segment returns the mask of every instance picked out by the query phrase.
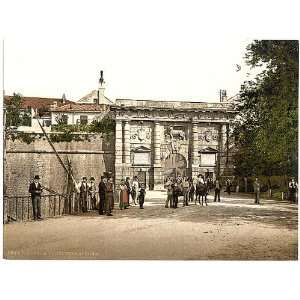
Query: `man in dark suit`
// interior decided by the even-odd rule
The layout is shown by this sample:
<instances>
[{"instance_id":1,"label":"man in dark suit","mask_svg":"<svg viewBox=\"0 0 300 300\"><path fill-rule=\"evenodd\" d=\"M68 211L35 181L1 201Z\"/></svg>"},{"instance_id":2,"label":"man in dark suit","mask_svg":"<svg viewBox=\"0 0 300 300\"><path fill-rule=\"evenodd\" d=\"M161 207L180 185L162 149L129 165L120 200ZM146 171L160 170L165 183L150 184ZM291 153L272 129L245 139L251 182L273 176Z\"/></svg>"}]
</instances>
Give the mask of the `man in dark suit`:
<instances>
[{"instance_id":1,"label":"man in dark suit","mask_svg":"<svg viewBox=\"0 0 300 300\"><path fill-rule=\"evenodd\" d=\"M105 204L105 212L106 216L112 216L112 214L111 214L114 201L114 188L113 179L110 177L109 177L106 184Z\"/></svg>"},{"instance_id":2,"label":"man in dark suit","mask_svg":"<svg viewBox=\"0 0 300 300\"><path fill-rule=\"evenodd\" d=\"M253 184L253 188L255 197L255 204L260 204L260 186L261 186L259 181L257 177L256 178Z\"/></svg>"},{"instance_id":3,"label":"man in dark suit","mask_svg":"<svg viewBox=\"0 0 300 300\"><path fill-rule=\"evenodd\" d=\"M215 182L215 189L214 202L218 201L219 203L220 201L220 192L222 187L220 181L218 177Z\"/></svg>"},{"instance_id":4,"label":"man in dark suit","mask_svg":"<svg viewBox=\"0 0 300 300\"><path fill-rule=\"evenodd\" d=\"M106 178L103 176L101 176L101 180L99 184L99 214L102 215L104 214L105 196L106 190Z\"/></svg>"},{"instance_id":5,"label":"man in dark suit","mask_svg":"<svg viewBox=\"0 0 300 300\"><path fill-rule=\"evenodd\" d=\"M31 195L32 200L33 216L35 221L38 220L42 220L41 213L41 199L42 187L39 181L40 179L39 175L37 175L34 177L34 181L29 185L29 192Z\"/></svg>"},{"instance_id":6,"label":"man in dark suit","mask_svg":"<svg viewBox=\"0 0 300 300\"><path fill-rule=\"evenodd\" d=\"M87 178L83 176L80 188L80 204L82 211L83 212L87 212L87 206L88 194L89 188L87 182Z\"/></svg>"}]
</instances>

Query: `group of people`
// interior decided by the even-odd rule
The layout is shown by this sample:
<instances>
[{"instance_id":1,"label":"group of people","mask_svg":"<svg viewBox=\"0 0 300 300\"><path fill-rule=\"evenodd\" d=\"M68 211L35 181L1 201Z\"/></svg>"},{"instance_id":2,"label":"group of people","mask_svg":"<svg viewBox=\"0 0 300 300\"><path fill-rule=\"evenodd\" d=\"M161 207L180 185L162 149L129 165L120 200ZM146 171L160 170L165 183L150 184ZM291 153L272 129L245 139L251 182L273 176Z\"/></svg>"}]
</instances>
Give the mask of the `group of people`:
<instances>
[{"instance_id":1,"label":"group of people","mask_svg":"<svg viewBox=\"0 0 300 300\"><path fill-rule=\"evenodd\" d=\"M288 195L287 199L292 202L296 202L298 189L298 185L294 177L292 177L289 182L288 185ZM255 199L254 203L256 204L260 204L260 200L261 184L257 176L253 184L254 197Z\"/></svg>"},{"instance_id":2,"label":"group of people","mask_svg":"<svg viewBox=\"0 0 300 300\"><path fill-rule=\"evenodd\" d=\"M205 178L201 173L198 176L194 178L182 176L180 175L176 177L168 177L165 183L165 188L167 191L167 197L165 207L176 208L178 207L178 199L181 195L183 198L183 206L188 206L190 202L195 202L196 205L198 201L203 207L204 203L207 207L207 196L210 191L214 188L214 201L220 201L220 197L221 185L218 177L213 184L212 178Z\"/></svg>"},{"instance_id":3,"label":"group of people","mask_svg":"<svg viewBox=\"0 0 300 300\"><path fill-rule=\"evenodd\" d=\"M80 192L80 205L82 212L86 212L89 210L95 210L96 208L96 195L97 189L94 177L90 177L90 181L88 183L87 178L88 177L83 177L79 188Z\"/></svg>"},{"instance_id":4,"label":"group of people","mask_svg":"<svg viewBox=\"0 0 300 300\"><path fill-rule=\"evenodd\" d=\"M80 192L79 197L79 204L80 210L84 213L90 210L99 210L99 214L102 215L112 216L112 211L114 208L114 199L115 191L114 184L112 176L112 173L108 172L105 176L102 176L98 185L99 203L97 203L97 196L96 198L97 190L97 186L94 177L91 177L89 182L87 181L87 177L83 177L79 187Z\"/></svg>"},{"instance_id":5,"label":"group of people","mask_svg":"<svg viewBox=\"0 0 300 300\"><path fill-rule=\"evenodd\" d=\"M139 183L137 176L134 176L132 182L129 177L126 177L126 180L122 179L119 187L120 189L119 205L120 209L127 209L130 205L130 197L132 200L133 205L139 204L140 209L144 209L143 208L145 200L146 191L145 186L143 183Z\"/></svg>"},{"instance_id":6,"label":"group of people","mask_svg":"<svg viewBox=\"0 0 300 300\"><path fill-rule=\"evenodd\" d=\"M201 173L198 176L193 178L180 175L176 177L168 177L165 183L165 188L167 191L167 198L165 204L165 208L177 208L179 196L183 196L183 206L187 206L192 202L207 206L207 196L210 191L214 189L214 202L220 202L220 194L222 187L219 177L213 182L212 178L205 178ZM100 215L112 216L114 205L116 192L113 179L111 172L107 172L101 179L97 189L94 177L90 177L89 183L87 177L83 177L79 187L80 192L79 197L79 205L83 213L89 210L99 210ZM145 197L146 193L145 185L139 181L136 175L132 180L128 177L121 180L119 187L119 209L126 209L131 205L139 205L140 209L144 208ZM41 184L39 175L36 175L29 186L29 193L31 194L32 202L33 216L34 220L42 220L41 211L41 196L43 189ZM288 188L288 196L289 200L295 202L297 197L298 185L294 177L289 181ZM261 183L257 177L253 184L255 204L260 204L260 199ZM232 184L229 178L225 183L225 190L230 196ZM97 204L97 191L99 194L99 201Z\"/></svg>"},{"instance_id":7,"label":"group of people","mask_svg":"<svg viewBox=\"0 0 300 300\"><path fill-rule=\"evenodd\" d=\"M143 209L145 198L146 192L144 184L140 184L136 175L131 181L127 176L125 180L122 179L119 186L119 209L127 209L130 205L130 201L134 206L138 203L141 209ZM112 216L112 212L114 208L115 196L115 188L111 174L110 172L105 176L101 176L100 182L98 186L99 198L99 214L101 215ZM80 188L80 205L82 208L82 212L96 209L96 196L97 190L94 177L90 177L90 182L87 182L87 178L83 176Z\"/></svg>"}]
</instances>

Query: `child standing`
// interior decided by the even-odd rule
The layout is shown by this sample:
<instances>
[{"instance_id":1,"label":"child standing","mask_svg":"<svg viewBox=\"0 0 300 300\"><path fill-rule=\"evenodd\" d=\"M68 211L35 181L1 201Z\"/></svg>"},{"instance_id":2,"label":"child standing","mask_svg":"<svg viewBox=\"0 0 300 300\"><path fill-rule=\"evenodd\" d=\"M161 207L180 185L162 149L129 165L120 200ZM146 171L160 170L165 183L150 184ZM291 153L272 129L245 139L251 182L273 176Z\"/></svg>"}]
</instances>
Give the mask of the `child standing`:
<instances>
[{"instance_id":1,"label":"child standing","mask_svg":"<svg viewBox=\"0 0 300 300\"><path fill-rule=\"evenodd\" d=\"M144 185L145 184L141 184L141 187L139 191L138 202L139 200L140 209L141 209L145 208L143 207L145 198L146 191Z\"/></svg>"}]
</instances>

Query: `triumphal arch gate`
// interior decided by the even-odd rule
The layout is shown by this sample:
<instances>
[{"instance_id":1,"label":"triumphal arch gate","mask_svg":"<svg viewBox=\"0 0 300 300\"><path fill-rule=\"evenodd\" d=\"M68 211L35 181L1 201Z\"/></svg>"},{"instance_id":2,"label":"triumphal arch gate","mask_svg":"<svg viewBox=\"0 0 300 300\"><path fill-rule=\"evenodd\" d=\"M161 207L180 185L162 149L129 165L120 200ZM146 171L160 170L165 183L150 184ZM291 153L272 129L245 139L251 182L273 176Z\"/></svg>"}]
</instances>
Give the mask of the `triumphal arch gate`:
<instances>
[{"instance_id":1,"label":"triumphal arch gate","mask_svg":"<svg viewBox=\"0 0 300 300\"><path fill-rule=\"evenodd\" d=\"M213 178L230 174L233 168L231 160L232 147L229 140L230 123L235 115L232 103L228 102L213 103L199 102L186 102L174 101L170 102L160 101L128 100L119 99L110 108L116 120L115 145L115 180L117 186L122 178L138 176L140 182L145 183L147 189L161 190L167 177L180 175L191 176L196 176L200 173Z\"/></svg>"}]
</instances>

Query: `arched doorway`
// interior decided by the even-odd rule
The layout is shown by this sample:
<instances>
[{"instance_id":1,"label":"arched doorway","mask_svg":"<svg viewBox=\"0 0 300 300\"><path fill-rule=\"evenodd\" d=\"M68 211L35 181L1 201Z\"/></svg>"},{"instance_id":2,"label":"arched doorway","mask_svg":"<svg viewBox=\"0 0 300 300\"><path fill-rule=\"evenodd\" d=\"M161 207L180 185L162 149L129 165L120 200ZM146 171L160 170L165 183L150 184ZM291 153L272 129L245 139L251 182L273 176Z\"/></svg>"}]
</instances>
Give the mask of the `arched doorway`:
<instances>
[{"instance_id":1,"label":"arched doorway","mask_svg":"<svg viewBox=\"0 0 300 300\"><path fill-rule=\"evenodd\" d=\"M172 154L170 154L165 160L163 166L163 172L164 180L168 177L177 177L178 175L185 176L186 176L187 168L187 163L185 158L183 155L176 153Z\"/></svg>"}]
</instances>

